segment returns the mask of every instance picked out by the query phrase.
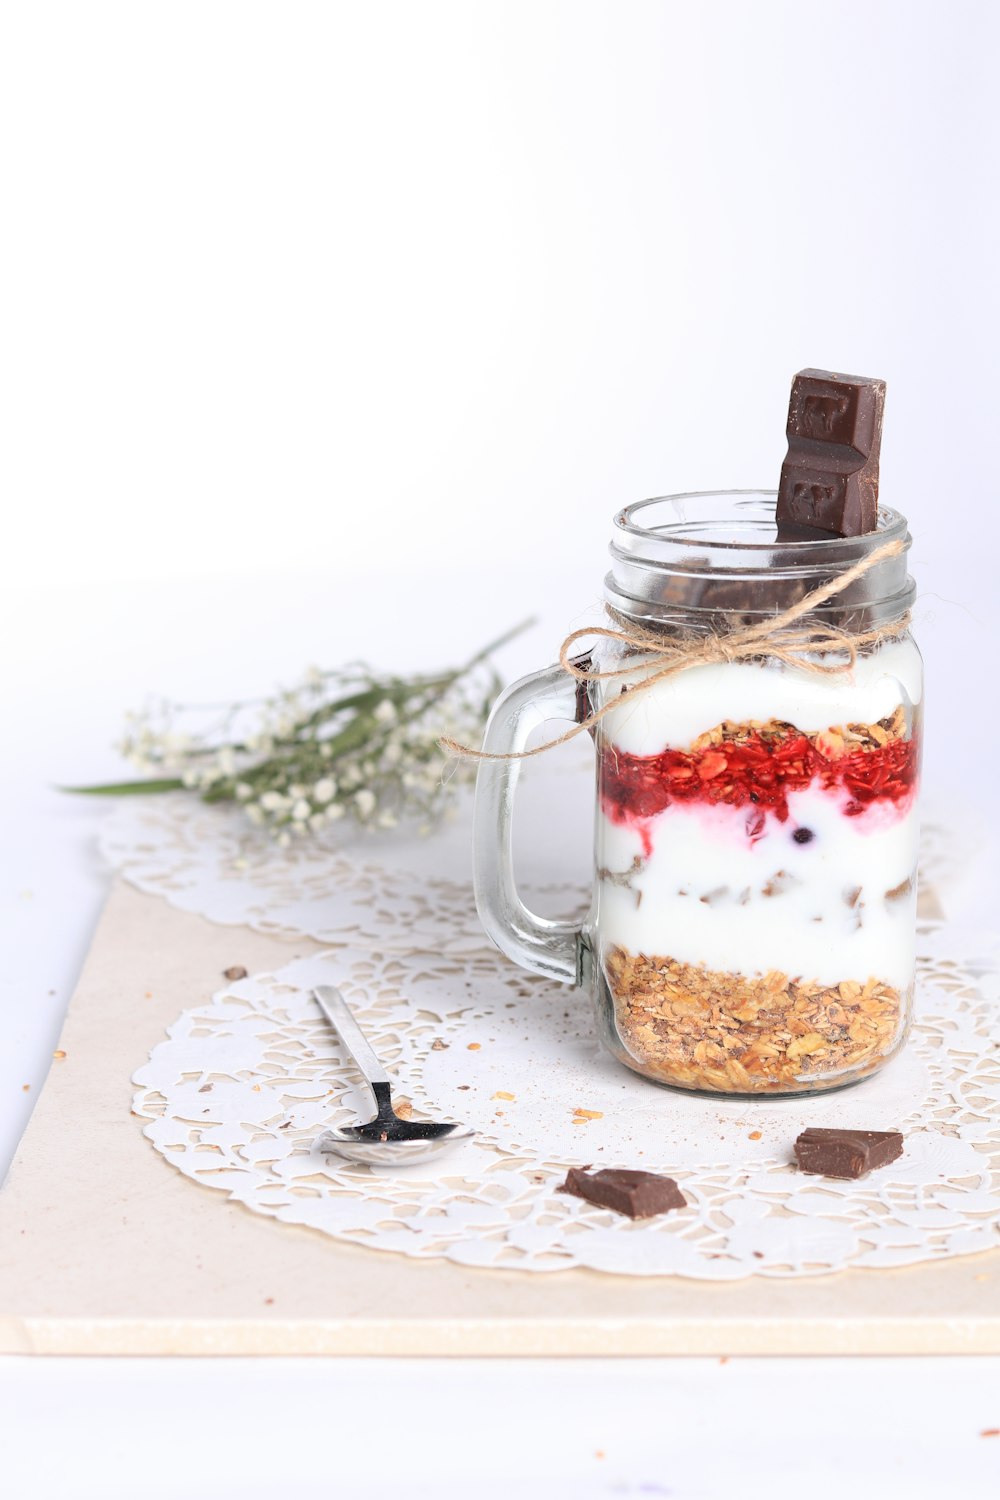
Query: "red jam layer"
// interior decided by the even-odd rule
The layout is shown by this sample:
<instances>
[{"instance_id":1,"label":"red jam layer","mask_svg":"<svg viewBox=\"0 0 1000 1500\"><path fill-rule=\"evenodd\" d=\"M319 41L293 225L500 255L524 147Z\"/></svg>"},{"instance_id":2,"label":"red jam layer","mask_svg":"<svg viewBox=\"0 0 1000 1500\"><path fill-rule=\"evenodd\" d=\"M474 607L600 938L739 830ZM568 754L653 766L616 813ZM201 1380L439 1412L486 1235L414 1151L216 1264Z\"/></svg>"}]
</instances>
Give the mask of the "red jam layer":
<instances>
[{"instance_id":1,"label":"red jam layer","mask_svg":"<svg viewBox=\"0 0 1000 1500\"><path fill-rule=\"evenodd\" d=\"M747 739L689 752L668 749L655 756L636 756L608 746L602 752L600 768L600 800L605 814L618 824L651 819L673 803L697 803L749 808L746 829L752 840L762 834L767 812L783 823L789 817L788 793L815 784L826 790L847 792L844 815L857 816L874 802L898 804L909 798L915 788L919 763L918 739L894 739L885 745L826 757L806 735L795 732L777 737L750 731Z\"/></svg>"}]
</instances>

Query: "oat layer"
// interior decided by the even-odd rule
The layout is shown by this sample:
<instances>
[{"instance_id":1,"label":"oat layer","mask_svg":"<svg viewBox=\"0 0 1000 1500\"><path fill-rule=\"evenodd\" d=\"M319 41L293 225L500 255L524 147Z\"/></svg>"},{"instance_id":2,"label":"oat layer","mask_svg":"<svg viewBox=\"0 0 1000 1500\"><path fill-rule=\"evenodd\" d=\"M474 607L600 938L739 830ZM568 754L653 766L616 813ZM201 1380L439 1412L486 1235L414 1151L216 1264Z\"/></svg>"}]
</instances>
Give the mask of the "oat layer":
<instances>
[{"instance_id":1,"label":"oat layer","mask_svg":"<svg viewBox=\"0 0 1000 1500\"><path fill-rule=\"evenodd\" d=\"M774 971L757 978L680 963L668 957L633 954L618 945L605 952L604 966L621 1040L646 1073L666 1083L687 1088L739 1094L805 1091L833 1086L871 1073L898 1044L906 1022L907 996L874 977L863 984L849 979L833 986L808 982Z\"/></svg>"}]
</instances>

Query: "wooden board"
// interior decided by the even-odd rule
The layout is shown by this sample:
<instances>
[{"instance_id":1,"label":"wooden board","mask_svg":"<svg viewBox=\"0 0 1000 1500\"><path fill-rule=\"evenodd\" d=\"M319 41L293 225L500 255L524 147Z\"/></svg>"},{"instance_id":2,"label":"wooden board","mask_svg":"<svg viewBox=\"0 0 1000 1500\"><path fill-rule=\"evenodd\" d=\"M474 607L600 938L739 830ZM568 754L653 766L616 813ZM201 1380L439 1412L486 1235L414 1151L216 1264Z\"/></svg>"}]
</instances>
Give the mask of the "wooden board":
<instances>
[{"instance_id":1,"label":"wooden board","mask_svg":"<svg viewBox=\"0 0 1000 1500\"><path fill-rule=\"evenodd\" d=\"M813 1280L741 1282L721 1285L674 1278L620 1278L579 1270L543 1275L470 1269L345 1246L311 1230L272 1222L184 1179L155 1153L130 1113L131 1075L181 1011L212 996L226 967L242 963L252 972L272 969L318 947L210 924L119 883L109 900L64 1028L61 1049L0 1197L0 1352L165 1354L574 1355L824 1353L1000 1353L1000 1251L912 1269L846 1272Z\"/></svg>"}]
</instances>

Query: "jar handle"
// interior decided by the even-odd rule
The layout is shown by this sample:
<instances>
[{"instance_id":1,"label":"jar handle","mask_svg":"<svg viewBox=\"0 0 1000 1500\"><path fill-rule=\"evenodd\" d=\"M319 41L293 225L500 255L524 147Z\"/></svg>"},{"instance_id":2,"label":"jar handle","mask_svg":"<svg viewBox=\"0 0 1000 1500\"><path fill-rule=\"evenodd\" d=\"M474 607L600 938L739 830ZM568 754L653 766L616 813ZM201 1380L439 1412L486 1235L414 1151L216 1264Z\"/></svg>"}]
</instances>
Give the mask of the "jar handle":
<instances>
[{"instance_id":1,"label":"jar handle","mask_svg":"<svg viewBox=\"0 0 1000 1500\"><path fill-rule=\"evenodd\" d=\"M573 923L542 918L528 910L518 894L514 876L511 837L514 795L522 762L516 759L481 761L477 779L474 821L474 877L477 908L486 932L500 950L526 969L572 984L583 984L588 954L582 930ZM498 698L488 722L483 749L490 754L504 756L524 750L532 730L550 719L577 720L577 682L557 664L515 682Z\"/></svg>"}]
</instances>

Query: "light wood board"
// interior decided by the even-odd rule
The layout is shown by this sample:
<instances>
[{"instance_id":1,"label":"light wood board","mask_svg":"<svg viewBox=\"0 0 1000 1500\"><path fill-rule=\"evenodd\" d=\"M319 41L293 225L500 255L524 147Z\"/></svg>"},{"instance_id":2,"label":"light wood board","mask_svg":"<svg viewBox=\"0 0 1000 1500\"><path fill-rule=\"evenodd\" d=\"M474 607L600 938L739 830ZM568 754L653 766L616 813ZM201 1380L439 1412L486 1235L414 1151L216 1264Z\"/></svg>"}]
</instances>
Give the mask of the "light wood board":
<instances>
[{"instance_id":1,"label":"light wood board","mask_svg":"<svg viewBox=\"0 0 1000 1500\"><path fill-rule=\"evenodd\" d=\"M61 1049L0 1197L0 1352L170 1354L516 1355L842 1353L1000 1353L1000 1251L906 1270L847 1272L815 1279L712 1284L676 1278L623 1278L576 1270L545 1275L468 1269L346 1246L311 1230L272 1222L182 1178L152 1149L130 1111L132 1073L182 1010L210 999L231 964L262 972L318 947L210 924L119 883L108 902L65 1024Z\"/></svg>"}]
</instances>

